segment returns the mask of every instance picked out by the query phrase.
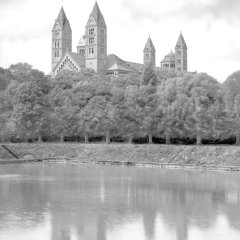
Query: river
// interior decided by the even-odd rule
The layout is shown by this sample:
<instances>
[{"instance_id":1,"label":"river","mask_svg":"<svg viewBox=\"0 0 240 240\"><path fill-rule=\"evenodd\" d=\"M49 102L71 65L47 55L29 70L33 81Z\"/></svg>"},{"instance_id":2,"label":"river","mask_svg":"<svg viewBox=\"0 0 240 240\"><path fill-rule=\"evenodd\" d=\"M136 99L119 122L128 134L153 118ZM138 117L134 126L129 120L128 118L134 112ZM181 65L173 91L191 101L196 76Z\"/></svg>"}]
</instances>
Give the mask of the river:
<instances>
[{"instance_id":1,"label":"river","mask_svg":"<svg viewBox=\"0 0 240 240\"><path fill-rule=\"evenodd\" d=\"M0 170L0 240L7 240L136 240L204 240L208 239L215 240L240 240L240 173L191 171L151 168L65 164L17 164L15 165L1 165Z\"/></svg>"}]
</instances>

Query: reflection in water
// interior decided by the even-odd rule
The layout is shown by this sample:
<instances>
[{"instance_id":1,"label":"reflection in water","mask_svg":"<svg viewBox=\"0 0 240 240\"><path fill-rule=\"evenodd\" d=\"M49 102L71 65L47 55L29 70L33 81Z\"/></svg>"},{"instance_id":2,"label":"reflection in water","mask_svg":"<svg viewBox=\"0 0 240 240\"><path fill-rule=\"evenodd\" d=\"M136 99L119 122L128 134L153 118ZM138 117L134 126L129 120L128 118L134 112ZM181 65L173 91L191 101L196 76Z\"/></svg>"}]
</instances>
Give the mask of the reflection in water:
<instances>
[{"instance_id":1,"label":"reflection in water","mask_svg":"<svg viewBox=\"0 0 240 240\"><path fill-rule=\"evenodd\" d=\"M43 233L40 239L51 240L123 240L141 239L145 240L168 239L184 240L223 239L234 240L240 239L240 174L152 169L102 166L92 166L45 164L28 164L30 165L21 165L1 166L0 173L0 239L8 240L17 238L27 240L37 239L35 234Z\"/></svg>"}]
</instances>

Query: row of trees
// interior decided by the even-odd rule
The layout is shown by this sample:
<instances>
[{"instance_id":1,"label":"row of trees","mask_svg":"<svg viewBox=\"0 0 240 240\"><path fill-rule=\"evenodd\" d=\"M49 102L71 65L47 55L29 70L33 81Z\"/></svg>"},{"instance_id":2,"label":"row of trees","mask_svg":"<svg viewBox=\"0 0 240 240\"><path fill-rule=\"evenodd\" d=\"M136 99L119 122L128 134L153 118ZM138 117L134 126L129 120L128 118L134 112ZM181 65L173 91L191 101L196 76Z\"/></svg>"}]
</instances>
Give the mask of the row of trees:
<instances>
[{"instance_id":1,"label":"row of trees","mask_svg":"<svg viewBox=\"0 0 240 240\"><path fill-rule=\"evenodd\" d=\"M11 66L7 69L0 68L0 140L5 141L11 139L18 140L37 139L53 140L71 138L83 138L87 143L90 137L104 136L108 144L112 139L118 137L132 142L134 138L147 137L152 144L153 137L165 139L166 143L170 143L172 138L183 139L196 139L197 144L201 144L204 139L221 139L236 138L236 143L240 144L240 71L234 73L222 84L206 73L194 73L178 74L166 69L154 70L151 66L147 66L141 75L131 74L112 78L99 76L92 71L87 69L79 73L64 70L56 79L51 79L45 76L43 72L34 69L28 64L19 63Z\"/></svg>"}]
</instances>

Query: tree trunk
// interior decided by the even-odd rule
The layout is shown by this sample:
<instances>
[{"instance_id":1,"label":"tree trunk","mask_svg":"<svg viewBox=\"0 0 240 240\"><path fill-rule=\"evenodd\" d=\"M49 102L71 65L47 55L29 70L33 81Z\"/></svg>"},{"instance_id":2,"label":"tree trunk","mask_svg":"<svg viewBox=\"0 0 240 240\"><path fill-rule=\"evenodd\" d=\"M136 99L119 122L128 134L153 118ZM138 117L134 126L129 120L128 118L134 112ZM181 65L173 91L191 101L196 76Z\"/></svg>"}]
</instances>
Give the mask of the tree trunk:
<instances>
[{"instance_id":1,"label":"tree trunk","mask_svg":"<svg viewBox=\"0 0 240 240\"><path fill-rule=\"evenodd\" d=\"M110 144L110 133L108 131L106 134L106 144Z\"/></svg>"},{"instance_id":2,"label":"tree trunk","mask_svg":"<svg viewBox=\"0 0 240 240\"><path fill-rule=\"evenodd\" d=\"M200 131L197 133L197 145L201 145L202 143L202 135Z\"/></svg>"},{"instance_id":3,"label":"tree trunk","mask_svg":"<svg viewBox=\"0 0 240 240\"><path fill-rule=\"evenodd\" d=\"M152 144L153 142L152 138L153 138L152 134L149 134L148 138L149 136L149 144Z\"/></svg>"},{"instance_id":4,"label":"tree trunk","mask_svg":"<svg viewBox=\"0 0 240 240\"><path fill-rule=\"evenodd\" d=\"M62 132L61 134L61 143L65 142L64 141L64 136Z\"/></svg>"},{"instance_id":5,"label":"tree trunk","mask_svg":"<svg viewBox=\"0 0 240 240\"><path fill-rule=\"evenodd\" d=\"M129 143L131 144L133 141L133 136L131 135L129 135Z\"/></svg>"},{"instance_id":6,"label":"tree trunk","mask_svg":"<svg viewBox=\"0 0 240 240\"><path fill-rule=\"evenodd\" d=\"M236 145L240 145L240 132L237 132L236 135L236 139L235 143Z\"/></svg>"},{"instance_id":7,"label":"tree trunk","mask_svg":"<svg viewBox=\"0 0 240 240\"><path fill-rule=\"evenodd\" d=\"M85 138L85 143L89 143L89 141L88 134L86 132L84 136Z\"/></svg>"},{"instance_id":8,"label":"tree trunk","mask_svg":"<svg viewBox=\"0 0 240 240\"><path fill-rule=\"evenodd\" d=\"M166 131L165 136L166 140L166 144L170 144L171 140L170 142L170 135L168 131Z\"/></svg>"}]
</instances>

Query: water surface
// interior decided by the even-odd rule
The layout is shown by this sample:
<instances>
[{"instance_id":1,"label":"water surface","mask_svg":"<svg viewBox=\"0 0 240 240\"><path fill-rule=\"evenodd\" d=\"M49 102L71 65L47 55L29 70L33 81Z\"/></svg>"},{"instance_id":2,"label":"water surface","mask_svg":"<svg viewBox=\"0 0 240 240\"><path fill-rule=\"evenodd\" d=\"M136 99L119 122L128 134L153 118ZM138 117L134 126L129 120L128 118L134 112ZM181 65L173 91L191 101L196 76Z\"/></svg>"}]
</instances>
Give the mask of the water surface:
<instances>
[{"instance_id":1,"label":"water surface","mask_svg":"<svg viewBox=\"0 0 240 240\"><path fill-rule=\"evenodd\" d=\"M87 166L68 164L28 164L24 165L0 165L0 240L136 240L204 240L208 239L215 240L240 240L240 173L234 173L190 171L176 170L167 170L155 168L144 168L108 166Z\"/></svg>"}]
</instances>

